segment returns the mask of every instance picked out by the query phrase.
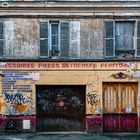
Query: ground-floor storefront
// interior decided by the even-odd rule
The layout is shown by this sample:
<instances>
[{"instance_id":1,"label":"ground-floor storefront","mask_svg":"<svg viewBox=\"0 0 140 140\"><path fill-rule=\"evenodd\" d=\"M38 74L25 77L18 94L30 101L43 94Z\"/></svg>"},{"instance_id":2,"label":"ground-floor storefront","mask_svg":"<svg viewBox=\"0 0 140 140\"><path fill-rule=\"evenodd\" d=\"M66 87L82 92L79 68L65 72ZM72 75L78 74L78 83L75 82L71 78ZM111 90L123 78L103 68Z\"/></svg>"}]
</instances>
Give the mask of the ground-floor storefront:
<instances>
[{"instance_id":1,"label":"ground-floor storefront","mask_svg":"<svg viewBox=\"0 0 140 140\"><path fill-rule=\"evenodd\" d=\"M140 133L140 117L139 113L140 109L140 85L139 81L140 77L140 62L0 62L0 69L1 73L0 82L0 90L1 88L0 97L0 130L3 131L37 132L60 131L77 131L93 133L100 132L131 132Z\"/></svg>"}]
</instances>

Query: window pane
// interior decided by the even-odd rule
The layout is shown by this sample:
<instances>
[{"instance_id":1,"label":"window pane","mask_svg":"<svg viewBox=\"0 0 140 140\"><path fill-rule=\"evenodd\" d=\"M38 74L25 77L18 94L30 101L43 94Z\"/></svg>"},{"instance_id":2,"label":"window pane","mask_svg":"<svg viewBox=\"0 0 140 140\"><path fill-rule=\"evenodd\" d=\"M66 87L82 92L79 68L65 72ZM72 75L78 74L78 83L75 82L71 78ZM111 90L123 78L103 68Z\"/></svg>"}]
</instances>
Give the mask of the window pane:
<instances>
[{"instance_id":1,"label":"window pane","mask_svg":"<svg viewBox=\"0 0 140 140\"><path fill-rule=\"evenodd\" d=\"M69 23L67 22L61 22L61 56L64 57L68 57L69 55L69 38L70 40L69 33L70 35L69 28Z\"/></svg>"},{"instance_id":2,"label":"window pane","mask_svg":"<svg viewBox=\"0 0 140 140\"><path fill-rule=\"evenodd\" d=\"M134 28L134 23L132 22L127 23L129 22L116 22L115 27L115 46L116 50L132 50L133 48L133 44Z\"/></svg>"},{"instance_id":3,"label":"window pane","mask_svg":"<svg viewBox=\"0 0 140 140\"><path fill-rule=\"evenodd\" d=\"M58 50L58 24L51 24L51 45L52 51L57 50ZM54 53L54 55L55 55L55 54Z\"/></svg>"}]
</instances>

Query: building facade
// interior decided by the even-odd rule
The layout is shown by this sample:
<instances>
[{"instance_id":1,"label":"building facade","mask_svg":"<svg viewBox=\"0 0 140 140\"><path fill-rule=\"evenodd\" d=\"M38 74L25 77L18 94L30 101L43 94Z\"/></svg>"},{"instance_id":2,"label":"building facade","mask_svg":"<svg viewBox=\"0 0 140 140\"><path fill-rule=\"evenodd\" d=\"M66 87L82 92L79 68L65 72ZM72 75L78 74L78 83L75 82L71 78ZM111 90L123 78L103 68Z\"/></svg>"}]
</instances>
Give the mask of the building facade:
<instances>
[{"instance_id":1,"label":"building facade","mask_svg":"<svg viewBox=\"0 0 140 140\"><path fill-rule=\"evenodd\" d=\"M26 1L0 1L0 69L1 73L0 79L1 83L0 88L1 89L0 96L0 130L4 131L37 132L41 131L45 132L50 131L79 131L91 133L104 132L131 132L140 133L140 89L140 85L139 81L140 75L140 63L139 59L140 53L140 16L139 12L140 4L139 0L117 0L113 1L109 0L77 1Z\"/></svg>"}]
</instances>

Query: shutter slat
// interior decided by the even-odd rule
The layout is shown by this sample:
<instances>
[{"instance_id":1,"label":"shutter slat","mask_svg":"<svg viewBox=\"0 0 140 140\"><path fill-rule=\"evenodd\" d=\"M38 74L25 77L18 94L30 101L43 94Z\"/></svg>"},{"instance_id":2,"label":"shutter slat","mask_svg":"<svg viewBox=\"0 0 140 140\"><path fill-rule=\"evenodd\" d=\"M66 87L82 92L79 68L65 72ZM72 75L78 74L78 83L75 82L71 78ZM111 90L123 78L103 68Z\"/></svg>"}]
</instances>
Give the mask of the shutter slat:
<instances>
[{"instance_id":1,"label":"shutter slat","mask_svg":"<svg viewBox=\"0 0 140 140\"><path fill-rule=\"evenodd\" d=\"M140 56L140 21L137 21L137 55Z\"/></svg>"},{"instance_id":2,"label":"shutter slat","mask_svg":"<svg viewBox=\"0 0 140 140\"><path fill-rule=\"evenodd\" d=\"M48 55L48 22L40 22L40 56L47 57Z\"/></svg>"},{"instance_id":3,"label":"shutter slat","mask_svg":"<svg viewBox=\"0 0 140 140\"><path fill-rule=\"evenodd\" d=\"M70 29L71 27L70 36L70 45L71 43L70 50L70 54L71 58L80 58L80 21L71 21L71 22L70 26L71 24Z\"/></svg>"},{"instance_id":4,"label":"shutter slat","mask_svg":"<svg viewBox=\"0 0 140 140\"><path fill-rule=\"evenodd\" d=\"M114 50L115 52L114 47L114 33L113 29L114 31L113 25L113 21L106 21L105 24L105 43L106 41L105 46L105 53L106 57L114 57Z\"/></svg>"},{"instance_id":5,"label":"shutter slat","mask_svg":"<svg viewBox=\"0 0 140 140\"><path fill-rule=\"evenodd\" d=\"M105 25L106 27L106 38L113 38L113 22L111 21L106 21Z\"/></svg>"},{"instance_id":6,"label":"shutter slat","mask_svg":"<svg viewBox=\"0 0 140 140\"><path fill-rule=\"evenodd\" d=\"M60 45L61 53L61 57L68 57L69 55L69 38L70 40L69 33L70 35L69 26L69 22L61 22L60 25L61 32L60 35Z\"/></svg>"}]
</instances>

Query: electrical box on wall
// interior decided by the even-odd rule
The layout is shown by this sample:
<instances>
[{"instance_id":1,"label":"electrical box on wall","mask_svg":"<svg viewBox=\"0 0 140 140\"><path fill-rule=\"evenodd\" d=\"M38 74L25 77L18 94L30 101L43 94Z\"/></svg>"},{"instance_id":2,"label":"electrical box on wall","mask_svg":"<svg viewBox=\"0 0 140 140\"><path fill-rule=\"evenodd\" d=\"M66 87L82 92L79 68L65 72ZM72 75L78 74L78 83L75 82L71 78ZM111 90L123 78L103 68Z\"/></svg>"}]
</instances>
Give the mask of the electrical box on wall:
<instances>
[{"instance_id":1,"label":"electrical box on wall","mask_svg":"<svg viewBox=\"0 0 140 140\"><path fill-rule=\"evenodd\" d=\"M29 131L31 123L30 120L23 120L23 129L27 129L26 130L28 129Z\"/></svg>"}]
</instances>

